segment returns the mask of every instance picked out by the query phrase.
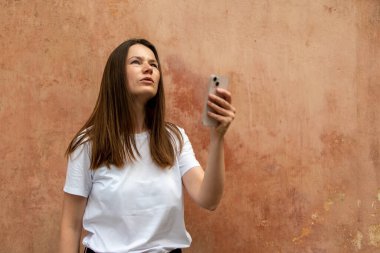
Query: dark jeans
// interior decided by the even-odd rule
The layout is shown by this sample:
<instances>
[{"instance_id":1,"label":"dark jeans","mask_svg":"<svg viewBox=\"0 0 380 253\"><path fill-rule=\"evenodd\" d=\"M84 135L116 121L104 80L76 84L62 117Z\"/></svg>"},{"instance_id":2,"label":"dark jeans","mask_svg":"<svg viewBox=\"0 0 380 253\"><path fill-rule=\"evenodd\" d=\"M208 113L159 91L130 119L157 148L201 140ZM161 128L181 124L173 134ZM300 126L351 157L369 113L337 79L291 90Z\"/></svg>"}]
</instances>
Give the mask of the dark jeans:
<instances>
[{"instance_id":1,"label":"dark jeans","mask_svg":"<svg viewBox=\"0 0 380 253\"><path fill-rule=\"evenodd\" d=\"M88 248L85 248L84 251L84 253L96 253L94 251ZM180 249L177 249L170 251L170 253L182 253L182 250Z\"/></svg>"}]
</instances>

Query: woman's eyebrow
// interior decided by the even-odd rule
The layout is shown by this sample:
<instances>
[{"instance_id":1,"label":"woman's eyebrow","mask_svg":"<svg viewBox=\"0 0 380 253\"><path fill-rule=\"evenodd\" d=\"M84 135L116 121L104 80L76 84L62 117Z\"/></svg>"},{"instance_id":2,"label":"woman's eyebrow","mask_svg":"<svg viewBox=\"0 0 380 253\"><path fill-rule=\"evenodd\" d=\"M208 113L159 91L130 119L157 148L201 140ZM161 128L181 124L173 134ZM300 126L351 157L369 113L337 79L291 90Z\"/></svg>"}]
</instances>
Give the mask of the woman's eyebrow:
<instances>
[{"instance_id":1,"label":"woman's eyebrow","mask_svg":"<svg viewBox=\"0 0 380 253\"><path fill-rule=\"evenodd\" d=\"M145 58L141 56L131 56L128 60L135 58L139 59L140 60L144 60ZM157 60L152 58L153 59L148 59L149 62L156 62L157 64Z\"/></svg>"}]
</instances>

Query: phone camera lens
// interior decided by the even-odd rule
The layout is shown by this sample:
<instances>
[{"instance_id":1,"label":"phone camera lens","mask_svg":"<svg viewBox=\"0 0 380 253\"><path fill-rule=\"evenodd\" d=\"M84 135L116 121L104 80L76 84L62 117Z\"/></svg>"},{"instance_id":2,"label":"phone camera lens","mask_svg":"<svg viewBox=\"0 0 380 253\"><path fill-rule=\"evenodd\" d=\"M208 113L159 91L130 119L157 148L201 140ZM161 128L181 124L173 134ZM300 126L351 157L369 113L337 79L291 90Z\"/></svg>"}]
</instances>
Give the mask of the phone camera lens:
<instances>
[{"instance_id":1,"label":"phone camera lens","mask_svg":"<svg viewBox=\"0 0 380 253\"><path fill-rule=\"evenodd\" d=\"M213 80L215 83L217 81L217 77L214 77Z\"/></svg>"},{"instance_id":2,"label":"phone camera lens","mask_svg":"<svg viewBox=\"0 0 380 253\"><path fill-rule=\"evenodd\" d=\"M219 86L219 82L216 82L216 86Z\"/></svg>"}]
</instances>

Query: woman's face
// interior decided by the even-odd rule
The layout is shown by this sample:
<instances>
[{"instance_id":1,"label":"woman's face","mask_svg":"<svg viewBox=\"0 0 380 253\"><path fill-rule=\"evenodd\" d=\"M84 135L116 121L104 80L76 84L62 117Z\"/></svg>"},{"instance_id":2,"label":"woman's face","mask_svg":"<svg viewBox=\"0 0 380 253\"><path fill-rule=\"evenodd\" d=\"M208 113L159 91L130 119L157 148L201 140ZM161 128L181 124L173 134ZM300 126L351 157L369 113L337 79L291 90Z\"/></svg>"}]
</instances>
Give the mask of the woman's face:
<instances>
[{"instance_id":1,"label":"woman's face","mask_svg":"<svg viewBox=\"0 0 380 253\"><path fill-rule=\"evenodd\" d=\"M137 99L144 104L150 99L156 95L160 78L160 73L158 67L158 63L152 50L145 46L141 44L135 44L129 48L126 60L127 90Z\"/></svg>"}]
</instances>

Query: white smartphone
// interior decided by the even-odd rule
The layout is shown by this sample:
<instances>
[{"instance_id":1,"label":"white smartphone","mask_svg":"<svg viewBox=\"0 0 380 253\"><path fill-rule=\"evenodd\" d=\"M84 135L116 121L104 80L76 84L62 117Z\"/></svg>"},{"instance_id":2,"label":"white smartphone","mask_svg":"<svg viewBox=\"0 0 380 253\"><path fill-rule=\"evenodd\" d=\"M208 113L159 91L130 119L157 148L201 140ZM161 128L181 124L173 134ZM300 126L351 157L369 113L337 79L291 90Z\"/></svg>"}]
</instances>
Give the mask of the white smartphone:
<instances>
[{"instance_id":1,"label":"white smartphone","mask_svg":"<svg viewBox=\"0 0 380 253\"><path fill-rule=\"evenodd\" d=\"M202 121L205 126L217 126L218 122L207 115L210 110L213 111L207 104L208 98L208 94L215 94L216 96L216 88L220 88L227 89L228 85L228 78L225 76L221 76L216 74L212 74L209 78L208 85L208 92L206 98L205 104L202 117Z\"/></svg>"}]
</instances>

